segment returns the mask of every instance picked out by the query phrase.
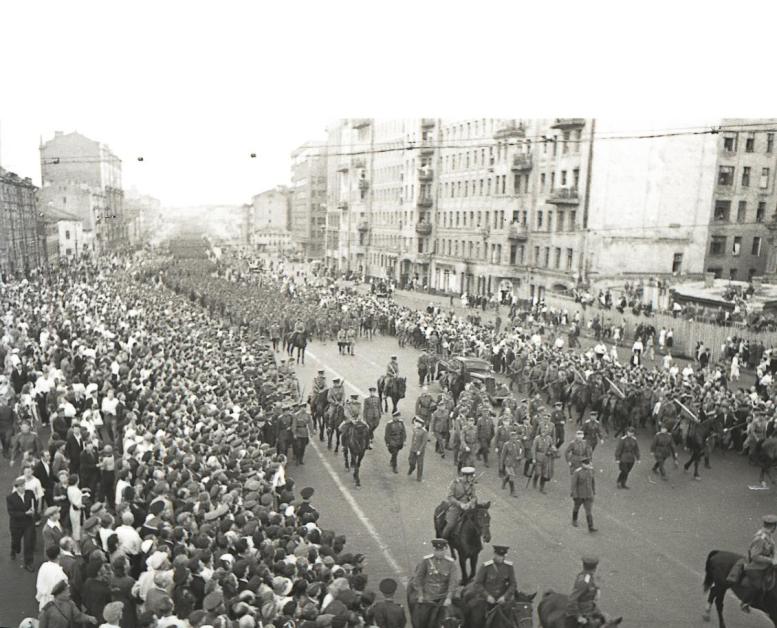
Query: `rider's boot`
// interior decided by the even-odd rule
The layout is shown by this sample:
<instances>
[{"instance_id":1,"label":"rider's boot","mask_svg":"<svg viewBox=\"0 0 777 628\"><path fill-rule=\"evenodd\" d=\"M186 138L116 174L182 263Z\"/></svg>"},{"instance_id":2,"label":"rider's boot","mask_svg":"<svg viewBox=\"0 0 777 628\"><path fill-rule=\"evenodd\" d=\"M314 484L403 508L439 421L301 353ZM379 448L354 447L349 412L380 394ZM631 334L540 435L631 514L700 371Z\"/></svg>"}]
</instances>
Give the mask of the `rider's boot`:
<instances>
[{"instance_id":1,"label":"rider's boot","mask_svg":"<svg viewBox=\"0 0 777 628\"><path fill-rule=\"evenodd\" d=\"M586 518L587 518L588 528L589 532L597 532L598 530L594 526L593 519L592 515L587 515Z\"/></svg>"},{"instance_id":2,"label":"rider's boot","mask_svg":"<svg viewBox=\"0 0 777 628\"><path fill-rule=\"evenodd\" d=\"M578 510L573 510L572 517L572 523L573 527L578 527Z\"/></svg>"}]
</instances>

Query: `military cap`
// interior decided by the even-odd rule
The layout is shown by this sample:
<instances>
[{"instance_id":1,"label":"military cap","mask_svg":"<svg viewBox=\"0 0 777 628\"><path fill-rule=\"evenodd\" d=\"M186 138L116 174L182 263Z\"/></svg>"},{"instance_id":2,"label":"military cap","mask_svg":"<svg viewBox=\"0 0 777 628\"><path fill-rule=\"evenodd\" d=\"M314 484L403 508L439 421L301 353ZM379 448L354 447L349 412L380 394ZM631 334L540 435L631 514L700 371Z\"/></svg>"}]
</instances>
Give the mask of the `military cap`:
<instances>
[{"instance_id":1,"label":"military cap","mask_svg":"<svg viewBox=\"0 0 777 628\"><path fill-rule=\"evenodd\" d=\"M505 556L509 550L509 546L493 545L492 546L493 550L496 555Z\"/></svg>"},{"instance_id":2,"label":"military cap","mask_svg":"<svg viewBox=\"0 0 777 628\"><path fill-rule=\"evenodd\" d=\"M413 423L417 423L423 425L425 425L425 420L421 417L416 415L416 416L413 417Z\"/></svg>"},{"instance_id":3,"label":"military cap","mask_svg":"<svg viewBox=\"0 0 777 628\"><path fill-rule=\"evenodd\" d=\"M333 384L339 384L341 381L342 380L338 378L334 378L332 381Z\"/></svg>"},{"instance_id":4,"label":"military cap","mask_svg":"<svg viewBox=\"0 0 777 628\"><path fill-rule=\"evenodd\" d=\"M389 578L385 578L381 580L378 587L381 593L387 596L393 595L396 592L398 585L395 579Z\"/></svg>"},{"instance_id":5,"label":"military cap","mask_svg":"<svg viewBox=\"0 0 777 628\"><path fill-rule=\"evenodd\" d=\"M357 394L353 394L351 395L350 396L351 400L357 400L359 399L359 395Z\"/></svg>"},{"instance_id":6,"label":"military cap","mask_svg":"<svg viewBox=\"0 0 777 628\"><path fill-rule=\"evenodd\" d=\"M368 388L368 391L372 392L373 391L377 391L377 388L373 386L372 386Z\"/></svg>"},{"instance_id":7,"label":"military cap","mask_svg":"<svg viewBox=\"0 0 777 628\"><path fill-rule=\"evenodd\" d=\"M396 410L392 412L392 418L401 418L401 414L399 410Z\"/></svg>"},{"instance_id":8,"label":"military cap","mask_svg":"<svg viewBox=\"0 0 777 628\"><path fill-rule=\"evenodd\" d=\"M596 567L599 562L599 558L594 556L583 556L582 559L583 567L587 569L591 569Z\"/></svg>"},{"instance_id":9,"label":"military cap","mask_svg":"<svg viewBox=\"0 0 777 628\"><path fill-rule=\"evenodd\" d=\"M464 475L471 475L475 474L476 471L474 467L468 466L466 466L461 468L461 473Z\"/></svg>"},{"instance_id":10,"label":"military cap","mask_svg":"<svg viewBox=\"0 0 777 628\"><path fill-rule=\"evenodd\" d=\"M436 538L431 541L433 548L438 550L447 548L449 542L445 539L440 538Z\"/></svg>"},{"instance_id":11,"label":"military cap","mask_svg":"<svg viewBox=\"0 0 777 628\"><path fill-rule=\"evenodd\" d=\"M323 369L319 369L318 372L319 375L323 375L325 374L325 370Z\"/></svg>"},{"instance_id":12,"label":"military cap","mask_svg":"<svg viewBox=\"0 0 777 628\"><path fill-rule=\"evenodd\" d=\"M765 515L763 518L763 523L769 525L776 525L777 523L777 515Z\"/></svg>"},{"instance_id":13,"label":"military cap","mask_svg":"<svg viewBox=\"0 0 777 628\"><path fill-rule=\"evenodd\" d=\"M561 407L563 406L563 402L559 401L558 401L553 405L556 407Z\"/></svg>"},{"instance_id":14,"label":"military cap","mask_svg":"<svg viewBox=\"0 0 777 628\"><path fill-rule=\"evenodd\" d=\"M315 492L313 488L311 487L304 487L300 492L301 497L306 500L311 498Z\"/></svg>"},{"instance_id":15,"label":"military cap","mask_svg":"<svg viewBox=\"0 0 777 628\"><path fill-rule=\"evenodd\" d=\"M392 355L391 358L392 359L397 359L397 356L396 355Z\"/></svg>"}]
</instances>

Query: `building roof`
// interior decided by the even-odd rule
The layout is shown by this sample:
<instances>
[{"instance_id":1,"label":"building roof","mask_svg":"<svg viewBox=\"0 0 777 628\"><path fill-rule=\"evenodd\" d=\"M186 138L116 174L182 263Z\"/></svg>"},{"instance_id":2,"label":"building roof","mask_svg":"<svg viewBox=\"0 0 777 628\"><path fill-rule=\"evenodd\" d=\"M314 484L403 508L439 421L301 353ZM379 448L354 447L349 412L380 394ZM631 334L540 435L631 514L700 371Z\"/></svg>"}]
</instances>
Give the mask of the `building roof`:
<instances>
[{"instance_id":1,"label":"building roof","mask_svg":"<svg viewBox=\"0 0 777 628\"><path fill-rule=\"evenodd\" d=\"M54 223L62 221L67 221L80 222L81 218L74 214L58 208L49 206L42 209L43 222L50 223Z\"/></svg>"}]
</instances>

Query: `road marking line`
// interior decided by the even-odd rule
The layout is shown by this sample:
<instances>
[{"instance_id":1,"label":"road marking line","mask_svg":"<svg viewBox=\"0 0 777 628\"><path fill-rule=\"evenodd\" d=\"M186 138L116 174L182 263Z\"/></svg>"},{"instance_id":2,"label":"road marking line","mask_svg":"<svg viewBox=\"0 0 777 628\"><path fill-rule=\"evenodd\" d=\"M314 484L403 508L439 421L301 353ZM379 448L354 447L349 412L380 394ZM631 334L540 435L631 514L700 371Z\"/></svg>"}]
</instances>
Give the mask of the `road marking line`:
<instances>
[{"instance_id":1,"label":"road marking line","mask_svg":"<svg viewBox=\"0 0 777 628\"><path fill-rule=\"evenodd\" d=\"M399 578L403 585L406 585L408 580L398 562L392 554L389 548L351 493L342 481L329 462L324 456L314 439L310 439L310 444L316 452L326 470L345 499L369 534L377 545L389 566ZM359 388L349 382L336 371L324 363L309 350L307 354L359 394L366 396Z\"/></svg>"}]
</instances>

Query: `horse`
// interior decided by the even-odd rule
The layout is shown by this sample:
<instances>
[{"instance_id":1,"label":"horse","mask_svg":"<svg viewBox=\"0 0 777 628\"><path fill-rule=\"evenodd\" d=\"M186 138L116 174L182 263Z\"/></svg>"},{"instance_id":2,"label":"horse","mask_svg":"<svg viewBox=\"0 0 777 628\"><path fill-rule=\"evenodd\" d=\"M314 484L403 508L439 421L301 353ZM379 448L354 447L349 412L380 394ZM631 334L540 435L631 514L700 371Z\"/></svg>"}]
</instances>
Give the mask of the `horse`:
<instances>
[{"instance_id":1,"label":"horse","mask_svg":"<svg viewBox=\"0 0 777 628\"><path fill-rule=\"evenodd\" d=\"M426 624L429 628L462 628L464 621L464 615L462 609L455 605L447 606L440 604L436 608L436 616L433 621ZM406 589L408 609L411 617L411 625L415 628L422 628L416 625L415 613L418 597L418 591L414 576L409 581Z\"/></svg>"},{"instance_id":2,"label":"horse","mask_svg":"<svg viewBox=\"0 0 777 628\"><path fill-rule=\"evenodd\" d=\"M305 351L308 341L308 337L307 332L291 332L286 335L285 341L285 345L288 355L292 357L294 356L294 349L297 348L297 353L296 360L297 364L305 365Z\"/></svg>"},{"instance_id":3,"label":"horse","mask_svg":"<svg viewBox=\"0 0 777 628\"><path fill-rule=\"evenodd\" d=\"M357 488L361 487L359 472L361 463L365 453L370 443L371 432L369 427L366 423L360 422L350 422L345 425L342 431L341 437L345 461L345 469L349 470L349 454L350 456L350 466L353 470L353 477Z\"/></svg>"},{"instance_id":4,"label":"horse","mask_svg":"<svg viewBox=\"0 0 777 628\"><path fill-rule=\"evenodd\" d=\"M453 531L449 540L451 553L454 558L458 557L462 576L461 584L466 584L475 576L478 556L483 547L481 539L487 543L490 542L490 515L489 510L491 501L482 503L477 503L473 509L463 511L458 522ZM448 507L448 502L441 502L435 510L433 519L436 536L440 538L445 526L445 513ZM467 560L470 564L469 574L467 570Z\"/></svg>"},{"instance_id":5,"label":"horse","mask_svg":"<svg viewBox=\"0 0 777 628\"><path fill-rule=\"evenodd\" d=\"M772 468L777 467L777 437L770 436L756 446L753 456L757 465L760 469L760 476L759 480L762 487L766 487L766 476L774 483L771 473Z\"/></svg>"},{"instance_id":6,"label":"horse","mask_svg":"<svg viewBox=\"0 0 777 628\"><path fill-rule=\"evenodd\" d=\"M485 625L491 628L531 628L533 624L533 602L537 593L529 594L517 591L513 599L496 605L488 606L485 597L481 591L471 583L463 589L459 604L463 611L464 617L464 628L480 628Z\"/></svg>"},{"instance_id":7,"label":"horse","mask_svg":"<svg viewBox=\"0 0 777 628\"><path fill-rule=\"evenodd\" d=\"M333 433L335 436L335 447L334 452L337 453L341 442L341 432L340 427L345 418L345 411L343 405L327 406L326 417L327 448L332 449L332 441Z\"/></svg>"},{"instance_id":8,"label":"horse","mask_svg":"<svg viewBox=\"0 0 777 628\"><path fill-rule=\"evenodd\" d=\"M686 438L686 445L690 451L691 457L684 465L684 470L687 472L692 464L694 467L694 479L700 479L698 471L698 467L702 457L705 457L705 465L709 468L709 456L708 439L712 437L719 429L718 423L715 417L711 417L699 422L695 422L691 424Z\"/></svg>"},{"instance_id":9,"label":"horse","mask_svg":"<svg viewBox=\"0 0 777 628\"><path fill-rule=\"evenodd\" d=\"M566 613L569 602L569 598L566 594L557 593L549 590L544 593L538 607L538 616L541 628L566 628L568 625ZM585 624L586 628L614 628L621 624L623 618L619 617L612 619L607 618L604 614L598 612L588 619L588 623Z\"/></svg>"},{"instance_id":10,"label":"horse","mask_svg":"<svg viewBox=\"0 0 777 628\"><path fill-rule=\"evenodd\" d=\"M723 608L726 591L730 589L740 599L753 591L746 576L739 584L728 583L728 577L733 567L743 556L732 552L713 550L708 554L705 565L705 578L703 584L703 592L708 592L707 605L703 618L708 622L713 602L715 603L719 622L719 628L725 628L726 626L723 616ZM762 611L768 616L775 626L777 626L777 589L773 578L771 585L758 600L751 602L751 607Z\"/></svg>"},{"instance_id":11,"label":"horse","mask_svg":"<svg viewBox=\"0 0 777 628\"><path fill-rule=\"evenodd\" d=\"M311 394L309 402L310 403L311 413L314 429L319 429L320 442L324 442L325 422L325 414L328 403L327 399L328 395L328 389L324 389L315 395Z\"/></svg>"},{"instance_id":12,"label":"horse","mask_svg":"<svg viewBox=\"0 0 777 628\"><path fill-rule=\"evenodd\" d=\"M391 398L393 405L393 411L397 411L398 402L405 397L406 389L406 377L396 377L392 379L392 385L387 388L385 384L386 376L381 376L377 382L377 388L379 399L379 403L384 411L388 411L388 399Z\"/></svg>"}]
</instances>

